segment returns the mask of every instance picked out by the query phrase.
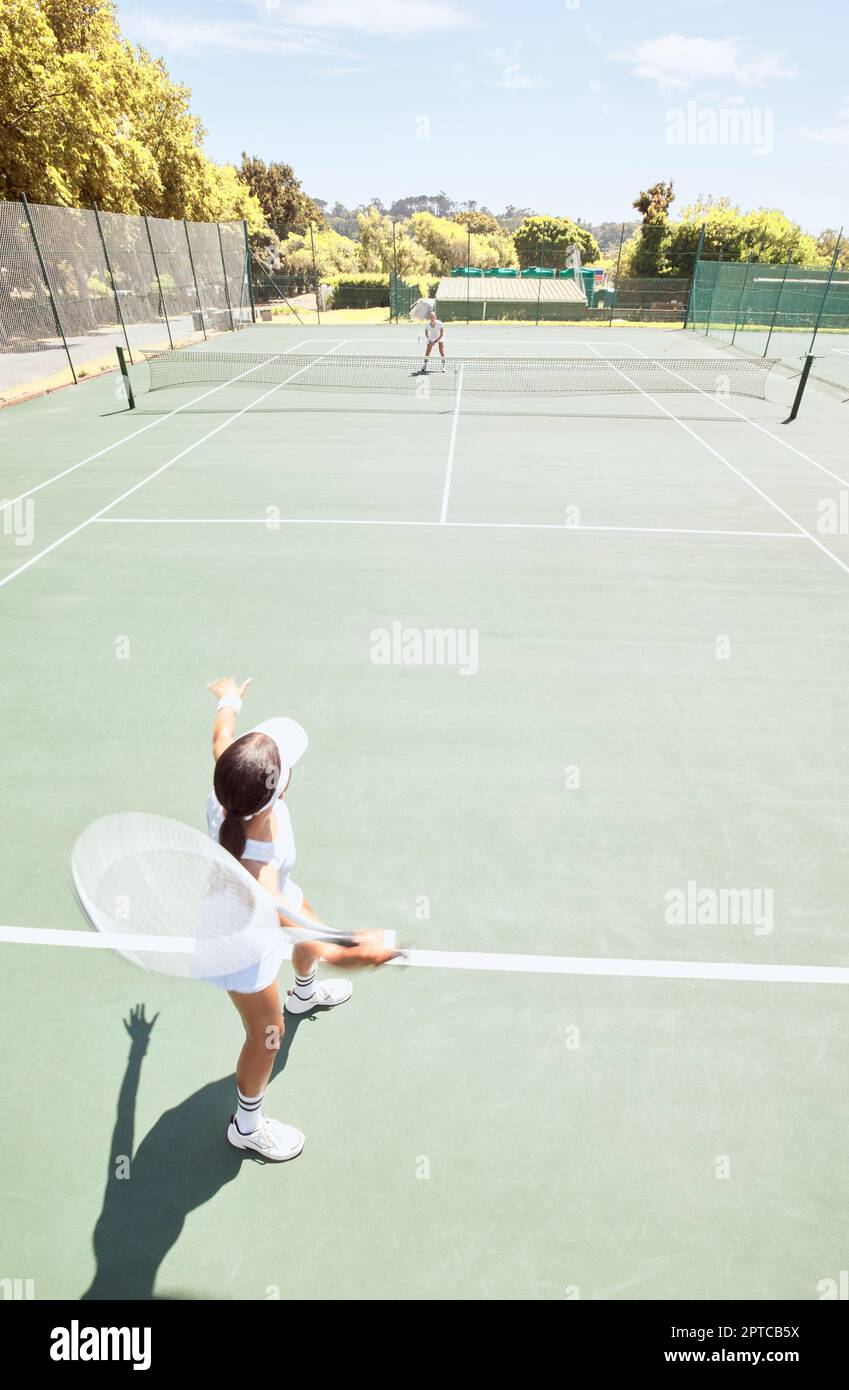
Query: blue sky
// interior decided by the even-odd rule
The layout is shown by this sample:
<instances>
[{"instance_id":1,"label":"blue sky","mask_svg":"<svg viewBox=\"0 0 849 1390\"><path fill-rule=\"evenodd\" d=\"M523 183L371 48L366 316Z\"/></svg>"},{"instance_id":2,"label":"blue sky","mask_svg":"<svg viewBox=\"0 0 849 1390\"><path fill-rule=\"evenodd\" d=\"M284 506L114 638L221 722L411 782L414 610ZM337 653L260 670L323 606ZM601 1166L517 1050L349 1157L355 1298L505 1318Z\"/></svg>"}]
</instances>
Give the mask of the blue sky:
<instances>
[{"instance_id":1,"label":"blue sky","mask_svg":"<svg viewBox=\"0 0 849 1390\"><path fill-rule=\"evenodd\" d=\"M640 189L660 178L674 178L678 208L702 194L727 195L745 207L778 206L810 231L849 222L849 16L827 0L814 0L803 7L777 0L767 9L762 0L648 0L640 5L612 0L292 0L118 0L123 33L165 59L172 77L191 86L194 108L208 128L207 151L215 160L238 162L242 150L291 163L310 195L354 205L378 194L387 203L400 196L441 191L501 211L508 204L595 221L635 216L629 204Z\"/></svg>"}]
</instances>

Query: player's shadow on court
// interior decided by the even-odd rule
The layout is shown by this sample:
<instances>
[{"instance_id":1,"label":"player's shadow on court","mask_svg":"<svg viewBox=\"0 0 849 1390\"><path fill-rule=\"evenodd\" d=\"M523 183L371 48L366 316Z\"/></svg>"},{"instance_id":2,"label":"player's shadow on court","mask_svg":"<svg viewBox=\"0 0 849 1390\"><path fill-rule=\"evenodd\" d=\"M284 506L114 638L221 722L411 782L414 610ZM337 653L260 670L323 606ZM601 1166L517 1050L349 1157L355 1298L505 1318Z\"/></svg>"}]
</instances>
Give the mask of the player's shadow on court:
<instances>
[{"instance_id":1,"label":"player's shadow on court","mask_svg":"<svg viewBox=\"0 0 849 1390\"><path fill-rule=\"evenodd\" d=\"M142 1005L124 1023L132 1039L126 1072L120 1089L102 1208L92 1239L97 1268L90 1287L80 1296L85 1300L149 1300L159 1297L153 1292L158 1269L179 1238L188 1214L212 1199L223 1186L235 1179L246 1157L227 1143L225 1134L228 1117L232 1113L235 1081L232 1074L210 1083L161 1116L134 1151L136 1102L143 1060L154 1023L145 1019ZM287 1016L284 1039L274 1064L272 1079L285 1069L301 1019ZM197 1293L161 1295L166 1298L197 1298Z\"/></svg>"}]
</instances>

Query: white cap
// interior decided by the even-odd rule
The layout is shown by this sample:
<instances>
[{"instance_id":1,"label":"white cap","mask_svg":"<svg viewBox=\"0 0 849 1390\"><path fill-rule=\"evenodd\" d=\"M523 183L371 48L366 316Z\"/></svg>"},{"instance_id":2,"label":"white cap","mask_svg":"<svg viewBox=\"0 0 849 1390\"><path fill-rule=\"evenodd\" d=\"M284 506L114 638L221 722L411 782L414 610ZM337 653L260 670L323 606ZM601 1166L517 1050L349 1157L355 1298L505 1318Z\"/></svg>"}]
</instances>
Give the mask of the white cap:
<instances>
[{"instance_id":1,"label":"white cap","mask_svg":"<svg viewBox=\"0 0 849 1390\"><path fill-rule=\"evenodd\" d=\"M288 783L291 769L304 753L308 745L308 737L303 727L294 720L286 717L278 717L267 720L248 732L264 734L272 739L277 747L281 765L281 774L274 792L267 803L257 815L273 806ZM207 823L210 836L216 841L225 813L212 790L207 799ZM249 821L253 816L244 818Z\"/></svg>"},{"instance_id":2,"label":"white cap","mask_svg":"<svg viewBox=\"0 0 849 1390\"><path fill-rule=\"evenodd\" d=\"M274 792L268 802L255 815L260 814L274 804L287 785L293 767L304 753L308 745L308 736L302 726L293 719L286 717L277 717L265 721L248 732L253 733L261 733L272 739L278 750L281 767L280 777ZM250 816L243 819L248 820L254 817Z\"/></svg>"}]
</instances>

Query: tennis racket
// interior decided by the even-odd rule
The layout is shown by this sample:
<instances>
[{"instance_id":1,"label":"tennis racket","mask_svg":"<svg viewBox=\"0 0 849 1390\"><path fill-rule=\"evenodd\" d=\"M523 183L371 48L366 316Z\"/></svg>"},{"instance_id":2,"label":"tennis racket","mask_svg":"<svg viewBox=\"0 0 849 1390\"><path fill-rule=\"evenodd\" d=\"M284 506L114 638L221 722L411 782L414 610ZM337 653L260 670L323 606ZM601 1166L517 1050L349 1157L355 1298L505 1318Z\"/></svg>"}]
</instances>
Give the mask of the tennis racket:
<instances>
[{"instance_id":1,"label":"tennis racket","mask_svg":"<svg viewBox=\"0 0 849 1390\"><path fill-rule=\"evenodd\" d=\"M147 970L181 977L207 979L233 974L256 963L271 944L279 942L282 929L291 940L330 940L339 945L354 945L357 938L312 920L269 893L233 856L205 834L178 821L146 813L118 813L95 821L77 838L71 857L71 875L77 901L91 928L113 938L115 949L125 958Z\"/></svg>"}]
</instances>

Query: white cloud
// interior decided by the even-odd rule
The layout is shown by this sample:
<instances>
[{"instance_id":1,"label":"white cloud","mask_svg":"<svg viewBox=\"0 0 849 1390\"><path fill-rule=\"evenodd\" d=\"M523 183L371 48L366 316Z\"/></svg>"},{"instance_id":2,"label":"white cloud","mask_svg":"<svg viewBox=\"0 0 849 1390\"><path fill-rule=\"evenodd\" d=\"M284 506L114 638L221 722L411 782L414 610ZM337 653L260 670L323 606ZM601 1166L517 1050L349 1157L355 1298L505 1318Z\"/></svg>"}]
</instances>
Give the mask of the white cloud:
<instances>
[{"instance_id":1,"label":"white cloud","mask_svg":"<svg viewBox=\"0 0 849 1390\"><path fill-rule=\"evenodd\" d=\"M515 41L507 46L492 50L489 56L499 69L499 75L494 81L494 85L513 90L538 88L548 86L550 81L544 77L526 72L520 58L522 46L521 41Z\"/></svg>"},{"instance_id":2,"label":"white cloud","mask_svg":"<svg viewBox=\"0 0 849 1390\"><path fill-rule=\"evenodd\" d=\"M790 137L798 141L849 148L849 97L835 115L833 123L827 126L810 128L802 127L792 128L789 133Z\"/></svg>"},{"instance_id":3,"label":"white cloud","mask_svg":"<svg viewBox=\"0 0 849 1390\"><path fill-rule=\"evenodd\" d=\"M127 13L124 27L133 39L153 48L174 51L205 51L242 52L300 56L361 57L343 45L351 36L411 39L434 33L460 31L474 27L478 22L460 9L454 0L435 0L417 5L409 0L304 0L240 0L250 17L228 20L210 17L208 9L196 16L186 9L171 17L140 8Z\"/></svg>"},{"instance_id":4,"label":"white cloud","mask_svg":"<svg viewBox=\"0 0 849 1390\"><path fill-rule=\"evenodd\" d=\"M612 54L611 58L630 64L634 76L655 82L661 90L688 89L698 81L729 81L746 88L759 87L771 80L796 77L796 70L785 65L781 54L774 51L753 49L740 37L717 39L671 34L652 39L644 39L628 50Z\"/></svg>"},{"instance_id":5,"label":"white cloud","mask_svg":"<svg viewBox=\"0 0 849 1390\"><path fill-rule=\"evenodd\" d=\"M478 21L466 13L452 0L423 0L422 4L413 0L278 0L246 0L249 4L297 28L315 31L346 31L393 38L409 38L431 33L466 30L475 27Z\"/></svg>"},{"instance_id":6,"label":"white cloud","mask_svg":"<svg viewBox=\"0 0 849 1390\"><path fill-rule=\"evenodd\" d=\"M130 15L125 23L126 32L133 40L157 51L163 49L173 52L207 52L214 51L314 57L318 56L348 58L356 55L322 38L292 31L287 31L253 21L198 20L191 18L171 18L141 11Z\"/></svg>"}]
</instances>

